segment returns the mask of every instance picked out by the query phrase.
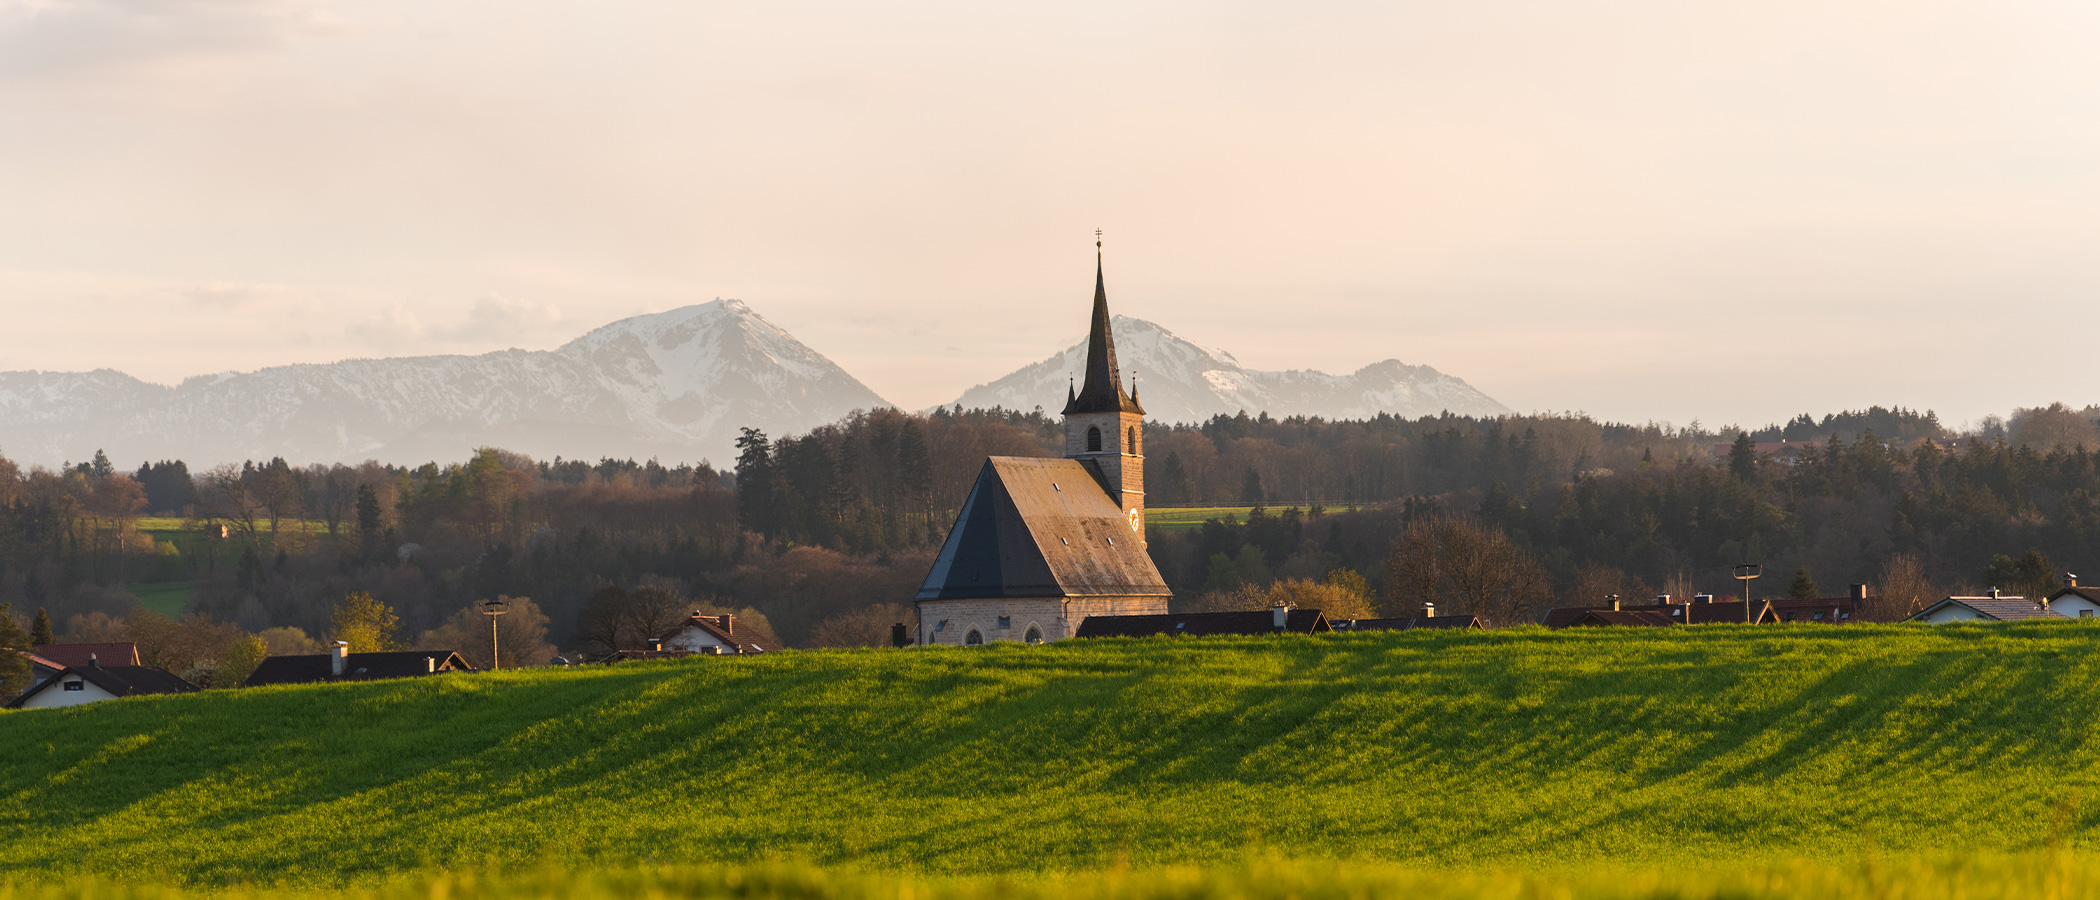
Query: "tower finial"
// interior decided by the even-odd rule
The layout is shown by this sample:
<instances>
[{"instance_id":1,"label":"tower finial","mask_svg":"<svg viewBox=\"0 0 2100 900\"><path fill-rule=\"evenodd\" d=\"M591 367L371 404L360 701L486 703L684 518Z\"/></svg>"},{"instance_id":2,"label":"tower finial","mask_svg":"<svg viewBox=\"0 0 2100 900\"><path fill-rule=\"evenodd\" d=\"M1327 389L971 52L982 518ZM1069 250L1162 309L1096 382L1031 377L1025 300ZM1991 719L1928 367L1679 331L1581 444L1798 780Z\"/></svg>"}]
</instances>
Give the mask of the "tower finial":
<instances>
[{"instance_id":1,"label":"tower finial","mask_svg":"<svg viewBox=\"0 0 2100 900\"><path fill-rule=\"evenodd\" d=\"M1096 232L1097 242L1097 252L1101 249L1102 243L1101 239L1103 234L1102 230L1097 228Z\"/></svg>"}]
</instances>

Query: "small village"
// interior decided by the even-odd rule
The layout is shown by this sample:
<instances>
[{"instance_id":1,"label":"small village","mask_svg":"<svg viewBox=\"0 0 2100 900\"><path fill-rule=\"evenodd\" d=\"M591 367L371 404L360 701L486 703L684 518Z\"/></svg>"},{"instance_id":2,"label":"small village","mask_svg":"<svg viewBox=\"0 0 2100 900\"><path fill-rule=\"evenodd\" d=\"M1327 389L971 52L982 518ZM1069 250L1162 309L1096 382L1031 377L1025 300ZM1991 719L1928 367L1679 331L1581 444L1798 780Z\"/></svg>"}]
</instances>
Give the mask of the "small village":
<instances>
[{"instance_id":1,"label":"small village","mask_svg":"<svg viewBox=\"0 0 2100 900\"><path fill-rule=\"evenodd\" d=\"M1647 603L1608 595L1600 605L1551 608L1536 622L1492 622L1474 611L1440 610L1427 601L1415 617L1331 618L1322 610L1281 603L1264 609L1170 613L1173 594L1146 551L1143 430L1145 413L1135 386L1126 390L1117 360L1104 275L1098 259L1083 381L1069 391L1061 413L1066 437L1064 458L988 457L914 600L915 622L892 624L889 644L895 648L971 648L997 642L1041 644L1071 639L1342 634L1541 626L1546 629L1720 625L1844 625L1859 622L1871 598L1866 584L1850 584L1847 596L1750 599L1748 585L1763 567L1751 563L1735 568L1746 586L1744 598L1655 595ZM54 708L138 695L194 693L201 688L164 669L142 664L136 642L39 643L22 652L32 667L31 685L7 702L8 708ZM477 670L458 649L355 652L339 640L327 653L269 656L241 683L246 687L424 677ZM779 639L729 614L694 612L684 621L640 645L573 661L585 665L774 653L788 649ZM1990 593L1944 597L1903 620L1916 624L2091 620L2100 609L2100 588L2081 588L2069 574L2060 589L2040 599ZM1797 459L1791 447L1759 448L1788 467ZM501 600L484 604L493 625Z\"/></svg>"}]
</instances>

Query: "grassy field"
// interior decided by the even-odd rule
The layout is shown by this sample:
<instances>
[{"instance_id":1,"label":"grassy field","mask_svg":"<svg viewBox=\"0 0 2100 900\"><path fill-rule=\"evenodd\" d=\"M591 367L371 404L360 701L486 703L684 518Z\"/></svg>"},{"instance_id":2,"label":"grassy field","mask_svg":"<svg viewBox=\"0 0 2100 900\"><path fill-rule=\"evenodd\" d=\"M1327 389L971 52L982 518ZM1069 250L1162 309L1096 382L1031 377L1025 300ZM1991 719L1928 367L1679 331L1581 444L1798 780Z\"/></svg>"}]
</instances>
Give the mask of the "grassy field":
<instances>
[{"instance_id":1,"label":"grassy field","mask_svg":"<svg viewBox=\"0 0 2100 900\"><path fill-rule=\"evenodd\" d=\"M1239 866L1185 867L972 877L929 877L793 864L648 866L581 871L544 867L515 871L485 869L391 877L375 884L321 890L275 887L185 888L91 879L0 886L0 896L21 900L293 900L325 896L369 900L626 900L634 898L743 898L747 900L1062 900L1079 896L1123 900L1542 900L2005 900L2100 898L2100 867L2075 854L2044 852L2013 856L1991 854L1936 860L1866 858L1843 866L1803 863L1715 870L1680 867L1664 870L1598 869L1552 873L1481 869L1464 871L1412 869L1381 864L1345 865L1276 861Z\"/></svg>"},{"instance_id":2,"label":"grassy field","mask_svg":"<svg viewBox=\"0 0 2100 900\"><path fill-rule=\"evenodd\" d=\"M136 520L136 528L164 540L177 536L199 533L188 527L188 521L180 517L143 517ZM278 528L285 531L301 531L311 534L325 533L327 529L326 521L285 519L279 522ZM270 523L266 520L256 522L258 531L266 534L271 532Z\"/></svg>"},{"instance_id":3,"label":"grassy field","mask_svg":"<svg viewBox=\"0 0 2100 900\"><path fill-rule=\"evenodd\" d=\"M196 584L194 580L154 583L137 583L125 585L125 590L137 598L145 608L178 619L184 612L190 598L194 594Z\"/></svg>"},{"instance_id":4,"label":"grassy field","mask_svg":"<svg viewBox=\"0 0 2100 900\"><path fill-rule=\"evenodd\" d=\"M1145 521L1147 525L1170 531L1198 528L1206 520L1233 517L1243 522L1255 507L1249 506L1233 507L1180 507L1148 508L1145 512ZM1286 506L1272 506L1266 508L1273 514L1280 513ZM1327 507L1331 512L1354 508L1346 505ZM1300 506L1301 512L1308 507Z\"/></svg>"},{"instance_id":5,"label":"grassy field","mask_svg":"<svg viewBox=\"0 0 2100 900\"><path fill-rule=\"evenodd\" d=\"M1976 626L1791 626L1128 640L958 650L822 652L141 698L72 709L0 713L0 872L150 881L331 883L490 865L596 870L666 863L762 864L782 860L934 877L1195 865L1220 873L1281 858L1316 871L1418 871L1459 884L1484 872L1647 871L1700 884L1712 871L1847 871L1863 859L2016 852L2052 844L2078 851L2099 838L2100 624ZM1426 896L1648 896L1499 890ZM1162 890L1128 896L1271 896Z\"/></svg>"}]
</instances>

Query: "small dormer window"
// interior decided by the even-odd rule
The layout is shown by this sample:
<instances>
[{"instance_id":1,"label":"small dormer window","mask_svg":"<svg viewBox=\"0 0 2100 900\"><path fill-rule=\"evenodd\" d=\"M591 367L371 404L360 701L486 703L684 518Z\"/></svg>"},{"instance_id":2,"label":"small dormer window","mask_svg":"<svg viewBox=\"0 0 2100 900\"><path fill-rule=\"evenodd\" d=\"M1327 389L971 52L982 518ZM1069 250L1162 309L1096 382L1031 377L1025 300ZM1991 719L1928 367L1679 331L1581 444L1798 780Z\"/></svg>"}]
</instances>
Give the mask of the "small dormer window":
<instances>
[{"instance_id":1,"label":"small dormer window","mask_svg":"<svg viewBox=\"0 0 2100 900\"><path fill-rule=\"evenodd\" d=\"M1102 434L1100 428L1089 426L1086 438L1086 450L1089 452L1099 452L1102 448Z\"/></svg>"}]
</instances>

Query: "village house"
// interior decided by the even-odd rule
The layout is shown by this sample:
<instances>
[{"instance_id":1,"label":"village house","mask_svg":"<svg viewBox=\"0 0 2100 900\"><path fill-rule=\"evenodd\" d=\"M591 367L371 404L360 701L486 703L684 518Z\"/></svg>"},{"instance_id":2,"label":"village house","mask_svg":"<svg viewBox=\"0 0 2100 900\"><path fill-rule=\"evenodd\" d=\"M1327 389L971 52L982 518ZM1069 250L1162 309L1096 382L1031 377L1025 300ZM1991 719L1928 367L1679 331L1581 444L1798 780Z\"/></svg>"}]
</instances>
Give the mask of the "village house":
<instances>
[{"instance_id":1,"label":"village house","mask_svg":"<svg viewBox=\"0 0 2100 900\"><path fill-rule=\"evenodd\" d=\"M2076 575L2066 575L2064 587L2049 596L2044 603L2049 609L2069 618L2090 619L2100 614L2100 588L2078 586Z\"/></svg>"},{"instance_id":2,"label":"village house","mask_svg":"<svg viewBox=\"0 0 2100 900\"><path fill-rule=\"evenodd\" d=\"M32 664L33 684L41 683L69 666L85 666L96 664L113 667L142 665L136 642L103 642L98 643L48 644L32 646L25 655Z\"/></svg>"},{"instance_id":3,"label":"village house","mask_svg":"<svg viewBox=\"0 0 2100 900\"><path fill-rule=\"evenodd\" d=\"M1277 605L1267 610L1230 611L1177 614L1104 615L1091 616L1082 622L1075 636L1083 638L1115 637L1232 635L1301 634L1325 633L1333 630L1320 611Z\"/></svg>"},{"instance_id":4,"label":"village house","mask_svg":"<svg viewBox=\"0 0 2100 900\"><path fill-rule=\"evenodd\" d=\"M1142 451L1144 411L1134 390L1125 392L1116 360L1097 242L1097 276L1084 382L1064 405L1065 455L1062 459L988 457L915 600L918 645L973 646L999 640L1038 643L1076 636L1092 617L1164 616L1171 592L1146 551Z\"/></svg>"},{"instance_id":5,"label":"village house","mask_svg":"<svg viewBox=\"0 0 2100 900\"><path fill-rule=\"evenodd\" d=\"M65 666L9 702L7 708L46 708L71 706L123 697L156 694L191 693L200 689L162 668L138 665L104 666L94 659L83 665Z\"/></svg>"},{"instance_id":6,"label":"village house","mask_svg":"<svg viewBox=\"0 0 2100 900\"><path fill-rule=\"evenodd\" d=\"M418 677L456 671L472 671L476 669L455 651L445 650L350 653L346 643L339 642L326 654L274 656L266 658L244 684L251 687L269 685Z\"/></svg>"},{"instance_id":7,"label":"village house","mask_svg":"<svg viewBox=\"0 0 2100 900\"><path fill-rule=\"evenodd\" d=\"M1993 588L1988 596L1951 596L1931 605L1910 617L1904 621L1932 624L1971 621L2011 621L2033 619L2063 620L2067 618L2064 614L2023 597L2001 595L1998 589Z\"/></svg>"},{"instance_id":8,"label":"village house","mask_svg":"<svg viewBox=\"0 0 2100 900\"><path fill-rule=\"evenodd\" d=\"M656 642L650 649L667 653L682 651L700 655L738 655L778 651L782 645L771 634L737 621L732 614L704 615L696 610L690 618Z\"/></svg>"}]
</instances>

